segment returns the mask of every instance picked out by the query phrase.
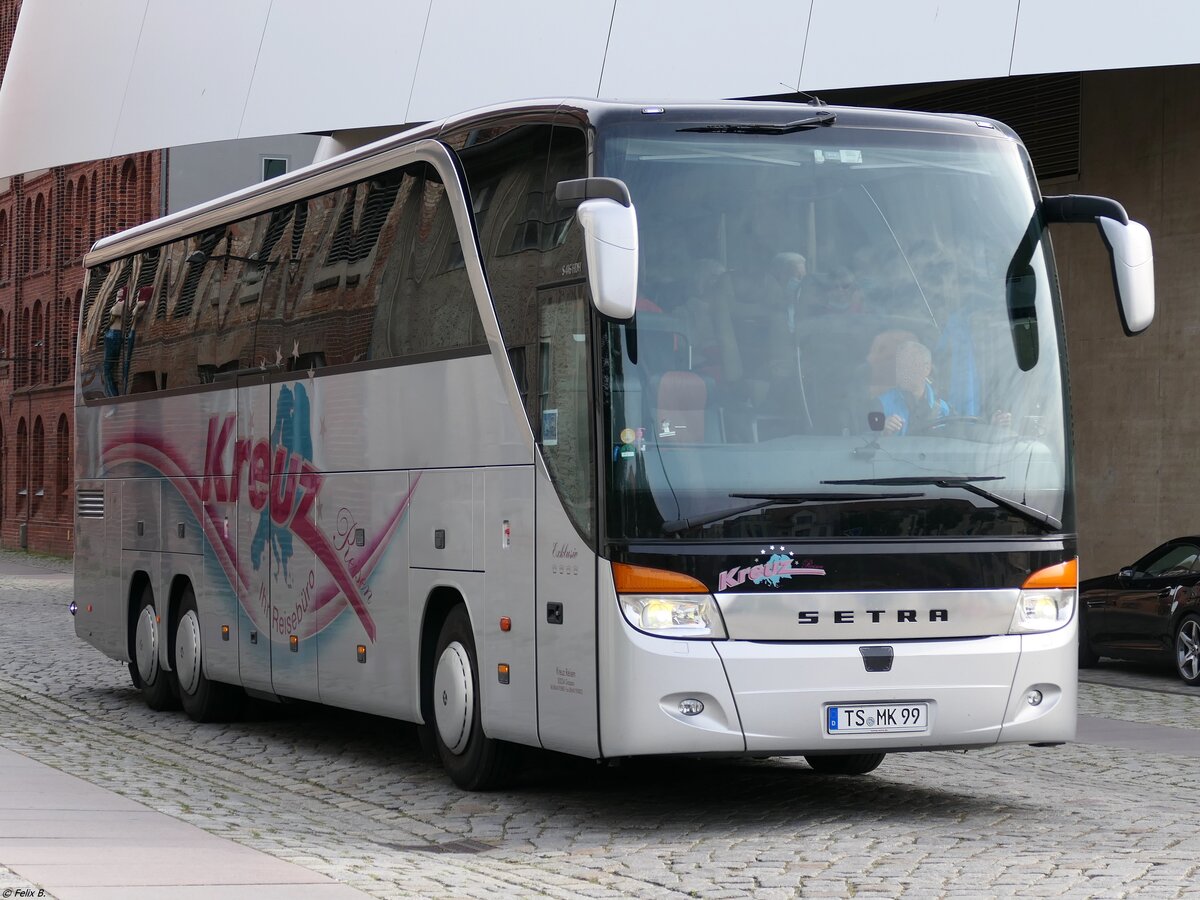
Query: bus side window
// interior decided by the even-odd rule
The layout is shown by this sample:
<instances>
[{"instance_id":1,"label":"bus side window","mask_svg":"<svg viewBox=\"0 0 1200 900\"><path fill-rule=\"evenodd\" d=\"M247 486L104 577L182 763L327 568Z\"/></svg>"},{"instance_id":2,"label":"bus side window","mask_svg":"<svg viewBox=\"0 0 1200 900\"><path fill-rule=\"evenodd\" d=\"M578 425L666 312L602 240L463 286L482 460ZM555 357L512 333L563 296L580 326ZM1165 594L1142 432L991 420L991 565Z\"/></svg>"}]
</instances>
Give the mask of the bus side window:
<instances>
[{"instance_id":1,"label":"bus side window","mask_svg":"<svg viewBox=\"0 0 1200 900\"><path fill-rule=\"evenodd\" d=\"M420 164L405 170L405 187L399 192L404 201L389 243L395 249L378 263L371 277L380 284L379 301L375 314L370 356L374 359L413 357L429 353L453 351L485 345L483 330L465 268L454 260L459 235L445 187L433 166Z\"/></svg>"},{"instance_id":2,"label":"bus side window","mask_svg":"<svg viewBox=\"0 0 1200 900\"><path fill-rule=\"evenodd\" d=\"M403 169L389 170L331 193L313 203L311 212L297 218L297 228L306 228L311 214L316 239L302 242L302 291L289 307L281 351L288 370L307 371L393 355L371 345L381 298L388 293L388 280L401 213L411 190L411 179Z\"/></svg>"},{"instance_id":3,"label":"bus side window","mask_svg":"<svg viewBox=\"0 0 1200 900\"><path fill-rule=\"evenodd\" d=\"M493 305L516 382L532 430L537 431L537 392L530 389L536 382L539 337L536 294L545 242L543 211L546 194L546 166L553 129L549 122L512 122L445 136L446 142L456 150L463 165Z\"/></svg>"}]
</instances>

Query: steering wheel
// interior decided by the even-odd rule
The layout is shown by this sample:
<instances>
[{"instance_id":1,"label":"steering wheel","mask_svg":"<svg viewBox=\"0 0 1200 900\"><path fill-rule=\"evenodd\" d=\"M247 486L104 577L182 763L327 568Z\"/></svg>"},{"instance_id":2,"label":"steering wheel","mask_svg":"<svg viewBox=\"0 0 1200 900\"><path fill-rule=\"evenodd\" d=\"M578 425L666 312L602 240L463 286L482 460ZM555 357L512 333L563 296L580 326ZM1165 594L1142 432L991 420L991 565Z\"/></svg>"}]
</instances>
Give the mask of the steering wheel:
<instances>
[{"instance_id":1,"label":"steering wheel","mask_svg":"<svg viewBox=\"0 0 1200 900\"><path fill-rule=\"evenodd\" d=\"M962 424L985 424L985 420L979 416L957 415L951 416L944 416L929 424L917 432L919 434L928 434L935 433L949 425Z\"/></svg>"}]
</instances>

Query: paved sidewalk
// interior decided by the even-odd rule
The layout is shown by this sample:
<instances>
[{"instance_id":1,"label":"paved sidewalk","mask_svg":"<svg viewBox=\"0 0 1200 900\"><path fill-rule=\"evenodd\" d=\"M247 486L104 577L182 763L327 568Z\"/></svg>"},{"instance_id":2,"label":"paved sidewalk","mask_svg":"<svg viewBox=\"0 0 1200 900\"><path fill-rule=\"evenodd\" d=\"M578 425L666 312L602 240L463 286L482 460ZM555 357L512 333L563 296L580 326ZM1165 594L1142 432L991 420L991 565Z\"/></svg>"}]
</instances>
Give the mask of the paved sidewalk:
<instances>
[{"instance_id":1,"label":"paved sidewalk","mask_svg":"<svg viewBox=\"0 0 1200 900\"><path fill-rule=\"evenodd\" d=\"M252 896L257 900L350 900L368 895L303 867L225 839L8 750L0 749L0 807L5 814L0 822L0 897L55 897L59 900L156 899L183 900L212 896L214 887L227 897Z\"/></svg>"},{"instance_id":2,"label":"paved sidewalk","mask_svg":"<svg viewBox=\"0 0 1200 900\"><path fill-rule=\"evenodd\" d=\"M215 887L226 897L253 897L257 900L350 900L369 896L317 872L219 836L6 748L0 737L0 898L40 897L61 900L151 900L189 900L212 896ZM43 582L48 586L70 583L71 561L0 551L0 574L30 585Z\"/></svg>"}]
</instances>

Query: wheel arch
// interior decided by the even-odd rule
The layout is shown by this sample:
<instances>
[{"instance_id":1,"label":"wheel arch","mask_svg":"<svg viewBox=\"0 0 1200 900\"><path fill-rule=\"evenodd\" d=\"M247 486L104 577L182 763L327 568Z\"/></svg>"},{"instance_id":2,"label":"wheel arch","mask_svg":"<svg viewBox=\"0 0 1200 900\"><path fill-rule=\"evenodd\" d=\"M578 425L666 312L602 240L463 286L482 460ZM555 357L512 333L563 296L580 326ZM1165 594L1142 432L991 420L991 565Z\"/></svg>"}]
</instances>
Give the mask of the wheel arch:
<instances>
[{"instance_id":1,"label":"wheel arch","mask_svg":"<svg viewBox=\"0 0 1200 900\"><path fill-rule=\"evenodd\" d=\"M176 626L178 622L182 597L186 589L190 587L195 598L195 588L188 574L177 573L172 578L168 592L167 620L166 625L168 656L167 665L170 671L175 671L175 650Z\"/></svg>"},{"instance_id":2,"label":"wheel arch","mask_svg":"<svg viewBox=\"0 0 1200 900\"><path fill-rule=\"evenodd\" d=\"M126 651L128 661L133 661L135 657L135 643L137 620L140 609L140 598L145 588L152 585L149 573L142 569L137 569L131 574L126 600Z\"/></svg>"},{"instance_id":3,"label":"wheel arch","mask_svg":"<svg viewBox=\"0 0 1200 900\"><path fill-rule=\"evenodd\" d=\"M431 690L436 662L437 642L443 625L453 609L460 605L467 608L468 619L470 620L470 609L462 592L456 587L441 585L431 590L425 602L421 625L418 682L419 710L422 722L429 724L432 720L432 694Z\"/></svg>"}]
</instances>

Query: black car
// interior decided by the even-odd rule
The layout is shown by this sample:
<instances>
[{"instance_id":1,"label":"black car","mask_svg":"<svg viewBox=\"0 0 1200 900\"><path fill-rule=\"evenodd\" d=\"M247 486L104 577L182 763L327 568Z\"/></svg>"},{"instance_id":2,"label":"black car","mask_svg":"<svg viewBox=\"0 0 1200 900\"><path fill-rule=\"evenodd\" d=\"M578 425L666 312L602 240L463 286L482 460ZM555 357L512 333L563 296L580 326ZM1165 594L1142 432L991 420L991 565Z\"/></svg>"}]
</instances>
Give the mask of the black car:
<instances>
[{"instance_id":1,"label":"black car","mask_svg":"<svg viewBox=\"0 0 1200 900\"><path fill-rule=\"evenodd\" d=\"M1080 617L1079 662L1080 668L1093 667L1101 656L1134 661L1172 661L1178 674L1188 685L1200 685L1200 535L1171 539L1116 574L1087 580L1080 584Z\"/></svg>"}]
</instances>

